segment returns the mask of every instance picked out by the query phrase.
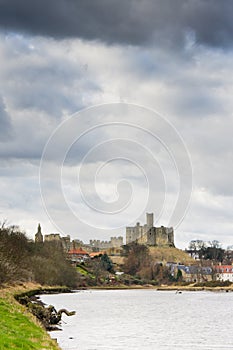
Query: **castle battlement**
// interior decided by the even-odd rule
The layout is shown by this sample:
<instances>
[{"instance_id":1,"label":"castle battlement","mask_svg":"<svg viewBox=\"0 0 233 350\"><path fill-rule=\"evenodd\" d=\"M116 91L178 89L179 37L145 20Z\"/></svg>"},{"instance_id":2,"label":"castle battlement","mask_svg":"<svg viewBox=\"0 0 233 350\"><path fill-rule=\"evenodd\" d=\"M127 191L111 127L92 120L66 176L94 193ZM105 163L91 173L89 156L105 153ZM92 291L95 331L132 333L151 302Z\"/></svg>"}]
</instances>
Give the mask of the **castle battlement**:
<instances>
[{"instance_id":1,"label":"castle battlement","mask_svg":"<svg viewBox=\"0 0 233 350\"><path fill-rule=\"evenodd\" d=\"M117 237L112 237L111 236L110 241L91 240L90 241L90 246L94 248L100 249L117 248L121 247L123 244L123 237L121 236Z\"/></svg>"}]
</instances>

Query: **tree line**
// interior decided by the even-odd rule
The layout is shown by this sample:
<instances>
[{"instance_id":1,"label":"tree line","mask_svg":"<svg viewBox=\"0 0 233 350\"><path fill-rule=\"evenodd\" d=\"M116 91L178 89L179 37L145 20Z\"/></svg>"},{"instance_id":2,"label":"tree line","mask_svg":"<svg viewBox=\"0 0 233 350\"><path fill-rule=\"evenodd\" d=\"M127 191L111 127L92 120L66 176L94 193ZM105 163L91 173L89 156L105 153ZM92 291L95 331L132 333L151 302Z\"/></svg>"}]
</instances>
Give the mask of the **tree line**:
<instances>
[{"instance_id":1,"label":"tree line","mask_svg":"<svg viewBox=\"0 0 233 350\"><path fill-rule=\"evenodd\" d=\"M228 265L232 264L233 258L233 253L231 247L227 248L229 249L224 249L221 247L221 243L217 240L210 241L206 242L202 240L192 240L189 244L188 248L188 252L194 257L196 257L200 260L210 260L217 264L222 263Z\"/></svg>"},{"instance_id":2,"label":"tree line","mask_svg":"<svg viewBox=\"0 0 233 350\"><path fill-rule=\"evenodd\" d=\"M24 232L23 232L16 226L7 226L4 222L0 227L0 284L16 282L26 282L30 281L48 285L65 285L71 287L76 286L78 277L75 268L71 266L67 260L61 244L55 241L49 242L37 243L27 238Z\"/></svg>"}]
</instances>

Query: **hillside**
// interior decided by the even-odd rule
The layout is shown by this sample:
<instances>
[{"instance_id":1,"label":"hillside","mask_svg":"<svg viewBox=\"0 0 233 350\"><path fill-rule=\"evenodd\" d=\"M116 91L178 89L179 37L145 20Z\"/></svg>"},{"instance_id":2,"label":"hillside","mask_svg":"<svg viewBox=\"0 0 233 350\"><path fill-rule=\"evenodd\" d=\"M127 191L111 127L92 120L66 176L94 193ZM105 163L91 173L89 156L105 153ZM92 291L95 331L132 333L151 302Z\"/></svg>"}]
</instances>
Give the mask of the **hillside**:
<instances>
[{"instance_id":1,"label":"hillside","mask_svg":"<svg viewBox=\"0 0 233 350\"><path fill-rule=\"evenodd\" d=\"M163 262L174 262L186 264L193 264L194 260L187 254L181 250L177 248L169 247L149 247L149 251L151 256L152 256L153 260Z\"/></svg>"},{"instance_id":2,"label":"hillside","mask_svg":"<svg viewBox=\"0 0 233 350\"><path fill-rule=\"evenodd\" d=\"M162 262L164 263L169 262L173 262L185 264L193 264L194 260L184 252L181 250L177 248L169 247L149 247L149 252L154 261ZM110 256L113 263L117 265L123 265L124 263L125 257L121 256Z\"/></svg>"}]
</instances>

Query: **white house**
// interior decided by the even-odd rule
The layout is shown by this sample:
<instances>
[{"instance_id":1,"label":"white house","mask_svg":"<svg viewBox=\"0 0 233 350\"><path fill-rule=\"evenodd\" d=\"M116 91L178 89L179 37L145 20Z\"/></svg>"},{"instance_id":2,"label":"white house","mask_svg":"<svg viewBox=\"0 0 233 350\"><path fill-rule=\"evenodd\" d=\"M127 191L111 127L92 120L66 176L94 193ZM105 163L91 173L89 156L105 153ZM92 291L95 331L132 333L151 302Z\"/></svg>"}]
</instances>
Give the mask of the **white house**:
<instances>
[{"instance_id":1,"label":"white house","mask_svg":"<svg viewBox=\"0 0 233 350\"><path fill-rule=\"evenodd\" d=\"M228 281L233 282L233 265L218 265L214 267L216 272L216 276L217 280L224 281Z\"/></svg>"}]
</instances>

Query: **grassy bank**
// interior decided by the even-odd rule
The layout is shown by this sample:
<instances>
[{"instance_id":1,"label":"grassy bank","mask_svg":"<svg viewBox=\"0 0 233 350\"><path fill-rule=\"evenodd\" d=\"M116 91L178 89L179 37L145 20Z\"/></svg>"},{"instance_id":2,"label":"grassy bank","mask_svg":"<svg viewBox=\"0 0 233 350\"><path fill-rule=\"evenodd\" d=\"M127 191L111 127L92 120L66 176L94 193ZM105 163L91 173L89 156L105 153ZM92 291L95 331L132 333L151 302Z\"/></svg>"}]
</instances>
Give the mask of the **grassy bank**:
<instances>
[{"instance_id":1,"label":"grassy bank","mask_svg":"<svg viewBox=\"0 0 233 350\"><path fill-rule=\"evenodd\" d=\"M39 285L28 285L26 286L14 287L0 289L0 350L4 349L39 350L56 350L60 349L53 339L52 340L33 315L29 313L25 307L21 305L15 300L14 295L28 292L31 290L41 289Z\"/></svg>"},{"instance_id":2,"label":"grassy bank","mask_svg":"<svg viewBox=\"0 0 233 350\"><path fill-rule=\"evenodd\" d=\"M19 286L0 289L0 350L7 349L36 350L59 350L59 348L55 341L51 339L47 333L33 315L29 313L25 307L16 301L15 296L26 295L31 295L49 292L64 292L69 291L65 288L57 287L50 288L52 287L45 288L35 284L28 284ZM233 291L233 285L224 287L201 287L189 285L189 286L174 285L170 286L153 286L149 285L141 286L131 286L119 285L117 286L92 287L92 289L151 289L167 291L169 290L196 291L200 291L204 290L217 292L222 291Z\"/></svg>"}]
</instances>

